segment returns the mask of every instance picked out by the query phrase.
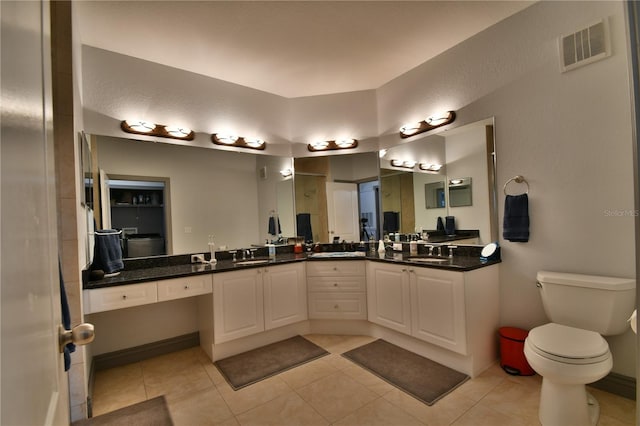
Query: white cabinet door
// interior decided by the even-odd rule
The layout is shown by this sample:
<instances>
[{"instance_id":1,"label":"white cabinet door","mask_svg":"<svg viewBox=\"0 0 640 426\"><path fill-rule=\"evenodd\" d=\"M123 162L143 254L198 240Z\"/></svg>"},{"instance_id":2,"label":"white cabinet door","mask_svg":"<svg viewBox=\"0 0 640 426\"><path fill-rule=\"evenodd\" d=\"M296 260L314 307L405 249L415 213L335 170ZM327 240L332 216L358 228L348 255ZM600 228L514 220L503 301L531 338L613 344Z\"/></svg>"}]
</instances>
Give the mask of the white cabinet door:
<instances>
[{"instance_id":1,"label":"white cabinet door","mask_svg":"<svg viewBox=\"0 0 640 426\"><path fill-rule=\"evenodd\" d=\"M407 334L411 334L411 315L409 274L407 266L397 265L390 265L379 262L369 261L367 267L367 305L369 321L395 330Z\"/></svg>"},{"instance_id":2,"label":"white cabinet door","mask_svg":"<svg viewBox=\"0 0 640 426\"><path fill-rule=\"evenodd\" d=\"M215 274L213 278L214 320L214 337L215 343L221 343L260 332L264 330L264 312L263 301L262 268L244 270Z\"/></svg>"},{"instance_id":3,"label":"white cabinet door","mask_svg":"<svg viewBox=\"0 0 640 426\"><path fill-rule=\"evenodd\" d=\"M306 320L308 316L306 282L304 264L300 263L295 263L265 268L263 273L265 329L267 330Z\"/></svg>"},{"instance_id":4,"label":"white cabinet door","mask_svg":"<svg viewBox=\"0 0 640 426\"><path fill-rule=\"evenodd\" d=\"M464 284L464 273L438 270L430 268L412 267L410 271L411 281L411 299L412 303L411 312L412 335L420 339L437 345L461 354L467 354L467 350Z\"/></svg>"}]
</instances>

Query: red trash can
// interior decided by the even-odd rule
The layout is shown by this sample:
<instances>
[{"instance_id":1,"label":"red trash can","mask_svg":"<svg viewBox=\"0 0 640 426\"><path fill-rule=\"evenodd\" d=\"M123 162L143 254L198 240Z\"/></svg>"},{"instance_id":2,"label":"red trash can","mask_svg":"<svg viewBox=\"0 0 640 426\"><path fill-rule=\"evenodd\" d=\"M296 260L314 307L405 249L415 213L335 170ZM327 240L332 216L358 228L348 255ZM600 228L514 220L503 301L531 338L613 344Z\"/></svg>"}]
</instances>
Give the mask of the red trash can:
<instances>
[{"instance_id":1,"label":"red trash can","mask_svg":"<svg viewBox=\"0 0 640 426\"><path fill-rule=\"evenodd\" d=\"M527 361L524 354L524 343L529 331L513 327L503 327L499 329L500 343L500 366L509 374L527 376L536 374Z\"/></svg>"}]
</instances>

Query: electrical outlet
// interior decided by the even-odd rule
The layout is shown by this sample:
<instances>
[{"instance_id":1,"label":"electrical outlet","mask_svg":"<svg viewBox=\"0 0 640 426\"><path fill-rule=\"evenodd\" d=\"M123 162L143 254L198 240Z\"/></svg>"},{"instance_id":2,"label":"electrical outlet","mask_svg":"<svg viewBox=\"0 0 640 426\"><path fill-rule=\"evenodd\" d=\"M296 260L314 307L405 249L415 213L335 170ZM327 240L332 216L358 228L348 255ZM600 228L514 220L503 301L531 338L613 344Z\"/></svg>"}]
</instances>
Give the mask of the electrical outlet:
<instances>
[{"instance_id":1,"label":"electrical outlet","mask_svg":"<svg viewBox=\"0 0 640 426\"><path fill-rule=\"evenodd\" d=\"M191 257L191 263L204 263L205 260L204 255L205 254L192 254Z\"/></svg>"}]
</instances>

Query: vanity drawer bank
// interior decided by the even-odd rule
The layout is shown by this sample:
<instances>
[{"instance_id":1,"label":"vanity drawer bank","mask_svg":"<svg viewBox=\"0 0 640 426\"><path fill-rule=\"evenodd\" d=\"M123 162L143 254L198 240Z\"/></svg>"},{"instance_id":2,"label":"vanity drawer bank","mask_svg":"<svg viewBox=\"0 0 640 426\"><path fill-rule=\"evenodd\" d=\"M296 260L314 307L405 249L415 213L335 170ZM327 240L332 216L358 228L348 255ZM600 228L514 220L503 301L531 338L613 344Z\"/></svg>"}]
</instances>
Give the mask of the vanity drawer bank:
<instances>
[{"instance_id":1,"label":"vanity drawer bank","mask_svg":"<svg viewBox=\"0 0 640 426\"><path fill-rule=\"evenodd\" d=\"M340 261L307 262L307 275L309 314L309 319L352 319L367 320L365 260L338 260Z\"/></svg>"},{"instance_id":2,"label":"vanity drawer bank","mask_svg":"<svg viewBox=\"0 0 640 426\"><path fill-rule=\"evenodd\" d=\"M119 276L84 284L85 308L94 309L91 298L94 292L121 291L148 286L156 297L143 298L139 303L152 304L161 302L161 298L181 298L194 306L190 311L198 314L193 331L199 334L200 345L213 361L299 334L319 333L342 334L361 334L383 339L472 376L479 374L497 359L498 299L498 261L481 262L477 253L468 254L460 245L454 258L431 264L409 259L409 252L380 254L370 253L341 257L314 258L307 254L281 253L262 264L240 264L220 259L216 265L169 265L122 271ZM204 284L191 296L188 290L175 284L162 292L163 282L179 282L187 278L209 279L211 290ZM394 287L384 281L374 270L398 275ZM132 311L143 322L146 310ZM113 303L103 309L118 309L125 306ZM159 305L171 315L172 304ZM382 301L380 295L389 293L388 300Z\"/></svg>"}]
</instances>

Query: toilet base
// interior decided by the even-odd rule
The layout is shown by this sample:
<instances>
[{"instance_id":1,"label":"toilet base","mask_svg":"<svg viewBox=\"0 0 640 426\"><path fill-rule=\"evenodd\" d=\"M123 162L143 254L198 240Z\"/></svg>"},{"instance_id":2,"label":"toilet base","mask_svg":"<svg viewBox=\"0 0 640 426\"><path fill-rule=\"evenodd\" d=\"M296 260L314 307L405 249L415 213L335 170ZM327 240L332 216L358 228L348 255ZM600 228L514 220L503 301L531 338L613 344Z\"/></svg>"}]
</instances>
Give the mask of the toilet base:
<instances>
[{"instance_id":1,"label":"toilet base","mask_svg":"<svg viewBox=\"0 0 640 426\"><path fill-rule=\"evenodd\" d=\"M596 399L586 391L585 385L567 384L562 384L554 383L543 377L540 400L539 419L543 426L579 426L588 425L595 426L599 418L599 405Z\"/></svg>"}]
</instances>

